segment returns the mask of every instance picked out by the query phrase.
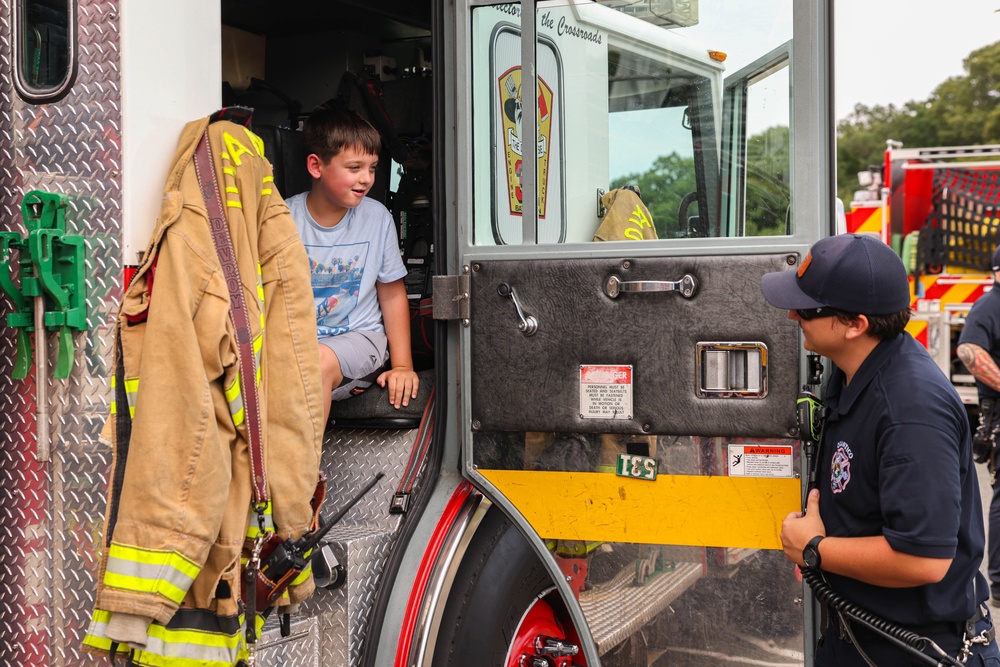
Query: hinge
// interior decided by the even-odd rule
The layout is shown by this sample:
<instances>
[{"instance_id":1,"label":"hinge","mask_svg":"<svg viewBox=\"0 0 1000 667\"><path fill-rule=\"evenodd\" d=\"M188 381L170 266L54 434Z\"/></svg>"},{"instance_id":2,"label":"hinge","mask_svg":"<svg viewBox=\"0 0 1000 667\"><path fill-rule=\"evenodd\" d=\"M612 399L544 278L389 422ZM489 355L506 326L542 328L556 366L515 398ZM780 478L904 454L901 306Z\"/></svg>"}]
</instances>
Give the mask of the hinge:
<instances>
[{"instance_id":1,"label":"hinge","mask_svg":"<svg viewBox=\"0 0 1000 667\"><path fill-rule=\"evenodd\" d=\"M467 271L460 275L436 275L432 277L433 319L438 320L461 320L467 325L470 318L470 277Z\"/></svg>"}]
</instances>

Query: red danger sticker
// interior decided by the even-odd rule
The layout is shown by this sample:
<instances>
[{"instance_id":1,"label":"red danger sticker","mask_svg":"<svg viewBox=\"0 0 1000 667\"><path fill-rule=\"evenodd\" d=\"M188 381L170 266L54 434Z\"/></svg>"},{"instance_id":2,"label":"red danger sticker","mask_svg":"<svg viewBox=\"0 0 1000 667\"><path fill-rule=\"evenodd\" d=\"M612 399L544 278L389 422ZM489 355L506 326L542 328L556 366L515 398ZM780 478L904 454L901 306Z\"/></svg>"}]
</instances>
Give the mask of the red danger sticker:
<instances>
[{"instance_id":1,"label":"red danger sticker","mask_svg":"<svg viewBox=\"0 0 1000 667\"><path fill-rule=\"evenodd\" d=\"M580 417L586 419L633 419L633 368L629 365L618 366L596 365L580 365Z\"/></svg>"}]
</instances>

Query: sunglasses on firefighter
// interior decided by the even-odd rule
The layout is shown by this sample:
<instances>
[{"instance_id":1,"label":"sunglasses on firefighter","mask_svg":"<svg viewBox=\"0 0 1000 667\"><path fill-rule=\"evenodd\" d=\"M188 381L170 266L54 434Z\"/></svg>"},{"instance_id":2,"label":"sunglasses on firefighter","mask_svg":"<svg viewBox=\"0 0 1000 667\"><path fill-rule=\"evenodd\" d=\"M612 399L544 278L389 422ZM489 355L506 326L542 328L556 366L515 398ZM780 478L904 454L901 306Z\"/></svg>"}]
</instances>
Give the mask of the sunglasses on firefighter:
<instances>
[{"instance_id":1,"label":"sunglasses on firefighter","mask_svg":"<svg viewBox=\"0 0 1000 667\"><path fill-rule=\"evenodd\" d=\"M830 307L817 307L819 308L801 309L797 309L795 311L800 318L805 321L841 315L850 315L847 313L838 309Z\"/></svg>"}]
</instances>

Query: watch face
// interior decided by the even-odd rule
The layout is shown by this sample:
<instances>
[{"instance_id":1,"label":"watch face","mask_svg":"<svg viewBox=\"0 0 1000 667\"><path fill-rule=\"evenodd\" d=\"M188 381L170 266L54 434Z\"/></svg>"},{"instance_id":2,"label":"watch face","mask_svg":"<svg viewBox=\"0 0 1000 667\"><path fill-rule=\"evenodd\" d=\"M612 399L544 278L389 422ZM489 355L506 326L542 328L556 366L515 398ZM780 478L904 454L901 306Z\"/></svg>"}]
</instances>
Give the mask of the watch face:
<instances>
[{"instance_id":1,"label":"watch face","mask_svg":"<svg viewBox=\"0 0 1000 667\"><path fill-rule=\"evenodd\" d=\"M810 568L817 568L820 566L821 558L818 549L819 542L824 538L821 536L817 536L810 540L803 550L803 560L806 566Z\"/></svg>"}]
</instances>

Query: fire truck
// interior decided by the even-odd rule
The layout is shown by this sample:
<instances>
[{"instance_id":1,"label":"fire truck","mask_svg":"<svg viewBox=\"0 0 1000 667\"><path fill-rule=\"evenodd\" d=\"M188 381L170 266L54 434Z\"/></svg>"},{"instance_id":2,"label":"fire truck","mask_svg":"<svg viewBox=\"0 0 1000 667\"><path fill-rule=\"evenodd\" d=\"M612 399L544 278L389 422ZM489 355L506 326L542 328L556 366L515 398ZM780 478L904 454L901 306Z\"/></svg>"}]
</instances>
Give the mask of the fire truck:
<instances>
[{"instance_id":1,"label":"fire truck","mask_svg":"<svg viewBox=\"0 0 1000 667\"><path fill-rule=\"evenodd\" d=\"M358 110L380 131L385 149L372 197L386 204L398 225L422 392L407 409L394 410L376 388L334 406L322 446L330 514L377 472L386 475L330 532L312 564L319 589L286 624L269 618L255 654L258 665L543 666L700 664L731 653L738 641L759 660L810 664L816 618L794 570L780 553L779 522L802 504L795 398L803 385L819 385L821 370L802 355L798 327L759 294L763 273L795 269L810 244L834 231L829 1L734 3L705 0L453 0L175 0L9 0L0 19L4 91L0 99L0 346L0 527L0 664L26 667L104 664L81 646L92 614L100 556L109 544L103 525L112 453L100 434L112 404L111 371L116 311L154 228L169 164L183 124L229 106L252 108L252 147L272 162L276 188L285 197L307 190L299 124L308 111L333 99ZM595 242L598 228L615 218L619 231Z\"/></svg>"},{"instance_id":2,"label":"fire truck","mask_svg":"<svg viewBox=\"0 0 1000 667\"><path fill-rule=\"evenodd\" d=\"M1000 240L997 214L1000 207L1000 166L995 159L1000 155L1000 145L906 148L900 142L888 140L883 163L858 174L863 189L858 190L847 214L847 231L875 234L895 248L910 271L912 318L906 330L923 344L954 385L972 414L979 408L975 382L955 353L958 338L971 305L992 285L991 257Z\"/></svg>"}]
</instances>

